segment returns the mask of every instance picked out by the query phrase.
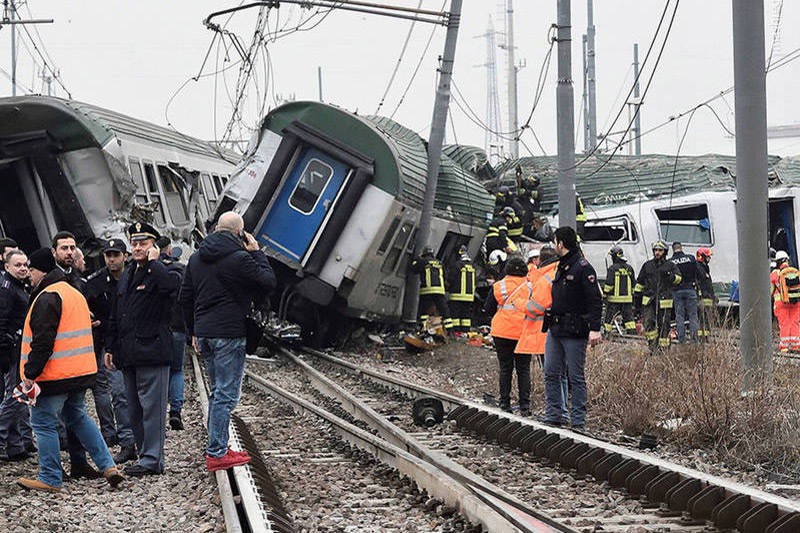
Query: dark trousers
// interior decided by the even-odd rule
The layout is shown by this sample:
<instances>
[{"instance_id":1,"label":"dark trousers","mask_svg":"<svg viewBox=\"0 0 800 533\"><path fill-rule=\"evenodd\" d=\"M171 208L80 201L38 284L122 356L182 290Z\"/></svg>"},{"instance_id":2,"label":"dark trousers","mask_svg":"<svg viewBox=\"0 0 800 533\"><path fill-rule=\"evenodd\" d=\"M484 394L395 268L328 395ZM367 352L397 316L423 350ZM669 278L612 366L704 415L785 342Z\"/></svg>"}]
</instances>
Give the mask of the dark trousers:
<instances>
[{"instance_id":1,"label":"dark trousers","mask_svg":"<svg viewBox=\"0 0 800 533\"><path fill-rule=\"evenodd\" d=\"M699 301L698 320L699 325L698 332L699 339L706 342L709 338L712 325L715 325L716 315L716 307L712 299L703 298Z\"/></svg>"},{"instance_id":2,"label":"dark trousers","mask_svg":"<svg viewBox=\"0 0 800 533\"><path fill-rule=\"evenodd\" d=\"M427 294L425 295L420 295L419 306L419 318L423 323L435 310L442 319L443 327L449 330L453 328L452 317L446 296L442 294Z\"/></svg>"},{"instance_id":3,"label":"dark trousers","mask_svg":"<svg viewBox=\"0 0 800 533\"><path fill-rule=\"evenodd\" d=\"M103 350L96 352L98 370L94 384L91 388L94 400L97 415L102 435L107 444L111 445L118 440L111 395L111 388L109 376L110 371L104 365L102 359Z\"/></svg>"},{"instance_id":4,"label":"dark trousers","mask_svg":"<svg viewBox=\"0 0 800 533\"><path fill-rule=\"evenodd\" d=\"M473 302L469 301L450 300L449 303L450 310L452 314L452 321L454 330L465 332L469 331L472 325L472 312Z\"/></svg>"},{"instance_id":5,"label":"dark trousers","mask_svg":"<svg viewBox=\"0 0 800 533\"><path fill-rule=\"evenodd\" d=\"M164 447L166 431L166 415L168 398L169 376L169 365L162 366L148 366L124 368L123 373L128 406L134 438L139 454L139 464L148 469L160 472L164 472Z\"/></svg>"},{"instance_id":6,"label":"dark trousers","mask_svg":"<svg viewBox=\"0 0 800 533\"><path fill-rule=\"evenodd\" d=\"M26 448L33 444L33 436L30 421L30 411L27 405L16 400L13 396L13 391L20 381L19 364L19 357L10 367L3 380L3 395L0 406L0 448L4 449L9 455L13 455L24 452Z\"/></svg>"},{"instance_id":7,"label":"dark trousers","mask_svg":"<svg viewBox=\"0 0 800 533\"><path fill-rule=\"evenodd\" d=\"M612 332L614 319L618 316L621 316L623 321L623 326L627 334L635 334L636 330L636 325L634 320L632 303L623 303L609 302L606 306L604 325L604 329L608 333Z\"/></svg>"},{"instance_id":8,"label":"dark trousers","mask_svg":"<svg viewBox=\"0 0 800 533\"><path fill-rule=\"evenodd\" d=\"M531 372L531 354L515 354L514 351L518 340L507 339L495 337L494 341L499 365L499 384L500 406L506 409L510 407L510 396L513 372L516 368L519 393L519 405L521 410L530 410Z\"/></svg>"},{"instance_id":9,"label":"dark trousers","mask_svg":"<svg viewBox=\"0 0 800 533\"><path fill-rule=\"evenodd\" d=\"M645 331L645 335L652 353L668 348L670 344L669 332L670 328L670 324L671 308L661 308L657 299L642 308L642 317Z\"/></svg>"}]
</instances>

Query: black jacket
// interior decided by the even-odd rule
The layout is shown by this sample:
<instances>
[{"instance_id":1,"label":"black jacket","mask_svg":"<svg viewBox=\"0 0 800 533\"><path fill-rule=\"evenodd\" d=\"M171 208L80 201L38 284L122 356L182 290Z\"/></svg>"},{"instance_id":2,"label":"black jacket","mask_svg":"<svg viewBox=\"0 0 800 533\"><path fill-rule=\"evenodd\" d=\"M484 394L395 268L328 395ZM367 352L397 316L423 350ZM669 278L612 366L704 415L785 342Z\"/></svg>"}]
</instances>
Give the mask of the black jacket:
<instances>
[{"instance_id":1,"label":"black jacket","mask_svg":"<svg viewBox=\"0 0 800 533\"><path fill-rule=\"evenodd\" d=\"M30 327L32 332L31 349L24 371L25 378L34 380L42 373L52 353L62 312L62 299L57 293L46 293L39 295L46 287L61 281L70 281L60 269L56 268L47 274L33 291L30 298L33 303L31 311ZM62 394L86 389L94 384L96 374L39 383L42 396Z\"/></svg>"},{"instance_id":2,"label":"black jacket","mask_svg":"<svg viewBox=\"0 0 800 533\"><path fill-rule=\"evenodd\" d=\"M24 282L17 279L7 273L3 273L0 277L0 373L6 373L19 356L19 350L21 333L27 313L29 301L28 293Z\"/></svg>"},{"instance_id":3,"label":"black jacket","mask_svg":"<svg viewBox=\"0 0 800 533\"><path fill-rule=\"evenodd\" d=\"M207 236L196 253L191 256L184 277L180 293L180 301L188 335L213 338L237 338L246 336L246 324L245 319L254 299L264 299L276 285L276 278L266 256L260 251L248 252L234 234L226 231L218 231Z\"/></svg>"},{"instance_id":4,"label":"black jacket","mask_svg":"<svg viewBox=\"0 0 800 533\"><path fill-rule=\"evenodd\" d=\"M170 323L170 329L172 332L185 333L185 327L182 309L179 300L179 290L176 290L172 303ZM160 260L167 267L168 271L178 276L182 282L186 267L181 263L162 253Z\"/></svg>"},{"instance_id":5,"label":"black jacket","mask_svg":"<svg viewBox=\"0 0 800 533\"><path fill-rule=\"evenodd\" d=\"M710 272L710 268L708 264L697 260L697 280L698 294L701 299L711 299L716 305L717 299L713 286L713 281Z\"/></svg>"},{"instance_id":6,"label":"black jacket","mask_svg":"<svg viewBox=\"0 0 800 533\"><path fill-rule=\"evenodd\" d=\"M85 294L89 308L93 315L93 320L97 320L101 323L93 329L93 334L96 352L99 354L104 348L113 301L115 296L118 283L116 279L111 275L105 266L90 276L87 281Z\"/></svg>"},{"instance_id":7,"label":"black jacket","mask_svg":"<svg viewBox=\"0 0 800 533\"><path fill-rule=\"evenodd\" d=\"M167 365L171 363L172 337L169 329L171 304L180 283L178 276L169 272L164 264L157 260L150 261L143 267L134 264L127 268L118 282L116 296L113 303L106 333L106 350L113 354L114 365L120 368Z\"/></svg>"},{"instance_id":8,"label":"black jacket","mask_svg":"<svg viewBox=\"0 0 800 533\"><path fill-rule=\"evenodd\" d=\"M561 257L555 275L551 292L553 301L550 314L554 317L549 329L553 336L560 337L588 337L589 331L599 331L601 326L602 304L602 297L595 270L591 264L583 257L579 250L574 250ZM580 328L575 327L574 317L579 317ZM579 334L576 329L580 330Z\"/></svg>"},{"instance_id":9,"label":"black jacket","mask_svg":"<svg viewBox=\"0 0 800 533\"><path fill-rule=\"evenodd\" d=\"M603 289L610 303L633 303L633 291L635 283L635 273L633 268L625 261L615 257L611 265L607 270L606 280Z\"/></svg>"},{"instance_id":10,"label":"black jacket","mask_svg":"<svg viewBox=\"0 0 800 533\"><path fill-rule=\"evenodd\" d=\"M670 260L678 269L681 277L680 283L674 287L674 290L689 289L696 289L697 267L696 259L692 256L681 251L681 252L674 253Z\"/></svg>"},{"instance_id":11,"label":"black jacket","mask_svg":"<svg viewBox=\"0 0 800 533\"><path fill-rule=\"evenodd\" d=\"M670 261L665 259L657 260L653 258L644 263L637 278L637 283L635 289L635 303L637 307L640 300L642 305L654 304L658 301L663 300L672 300L672 289L680 283L681 278L680 273L676 266Z\"/></svg>"}]
</instances>

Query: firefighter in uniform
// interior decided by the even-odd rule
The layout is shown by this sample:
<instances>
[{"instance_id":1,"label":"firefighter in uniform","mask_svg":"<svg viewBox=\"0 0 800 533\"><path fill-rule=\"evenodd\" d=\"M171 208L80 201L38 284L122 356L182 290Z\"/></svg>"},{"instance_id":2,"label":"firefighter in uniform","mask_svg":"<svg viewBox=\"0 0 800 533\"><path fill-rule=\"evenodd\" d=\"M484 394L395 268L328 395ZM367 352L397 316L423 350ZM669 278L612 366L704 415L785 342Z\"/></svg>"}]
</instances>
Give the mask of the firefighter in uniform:
<instances>
[{"instance_id":1,"label":"firefighter in uniform","mask_svg":"<svg viewBox=\"0 0 800 533\"><path fill-rule=\"evenodd\" d=\"M468 332L472 325L472 309L475 296L475 269L468 254L467 246L462 245L459 249L459 259L454 262L449 274L449 302L450 310L453 316L452 321L454 330L460 332Z\"/></svg>"},{"instance_id":2,"label":"firefighter in uniform","mask_svg":"<svg viewBox=\"0 0 800 533\"><path fill-rule=\"evenodd\" d=\"M779 324L780 336L780 352L783 353L800 351L800 271L790 265L788 254L784 251L777 251L776 258L777 267L772 276L774 300L774 311Z\"/></svg>"},{"instance_id":3,"label":"firefighter in uniform","mask_svg":"<svg viewBox=\"0 0 800 533\"><path fill-rule=\"evenodd\" d=\"M453 327L450 311L445 294L444 274L441 262L434 257L432 248L426 246L420 256L412 261L411 270L420 276L420 284L419 317L422 324L428 319L431 307L435 307L442 320L442 325L448 333Z\"/></svg>"},{"instance_id":4,"label":"firefighter in uniform","mask_svg":"<svg viewBox=\"0 0 800 533\"><path fill-rule=\"evenodd\" d=\"M580 195L576 193L576 229L578 236L582 239L584 235L584 230L587 219L583 203Z\"/></svg>"},{"instance_id":5,"label":"firefighter in uniform","mask_svg":"<svg viewBox=\"0 0 800 533\"><path fill-rule=\"evenodd\" d=\"M488 259L495 250L505 251L508 245L508 230L506 217L501 213L494 217L490 223L485 240L486 256Z\"/></svg>"},{"instance_id":6,"label":"firefighter in uniform","mask_svg":"<svg viewBox=\"0 0 800 533\"><path fill-rule=\"evenodd\" d=\"M713 254L712 250L707 247L701 247L696 251L697 270L697 285L699 305L699 321L698 336L701 341L708 340L710 335L710 330L714 321L717 298L714 291L713 286L709 263Z\"/></svg>"},{"instance_id":7,"label":"firefighter in uniform","mask_svg":"<svg viewBox=\"0 0 800 533\"><path fill-rule=\"evenodd\" d=\"M641 310L641 315L645 330L645 335L652 353L656 353L660 349L669 347L670 314L672 307L672 288L680 283L681 277L675 265L666 259L667 245L662 241L655 241L652 247L654 257L644 263L637 278L634 290L636 307Z\"/></svg>"},{"instance_id":8,"label":"firefighter in uniform","mask_svg":"<svg viewBox=\"0 0 800 533\"><path fill-rule=\"evenodd\" d=\"M627 334L632 335L636 334L636 326L633 314L633 290L635 275L633 268L628 264L621 247L613 246L609 253L612 259L612 264L607 270L606 280L603 289L604 295L607 300L604 327L606 334L611 334L613 327L613 320L617 315L621 315L623 320L623 326Z\"/></svg>"},{"instance_id":9,"label":"firefighter in uniform","mask_svg":"<svg viewBox=\"0 0 800 533\"><path fill-rule=\"evenodd\" d=\"M530 286L527 281L527 267L522 257L511 257L506 266L506 276L501 280L494 283L492 291L484 304L484 312L488 315L493 315L491 326L491 333L497 353L499 368L499 384L500 408L511 413L510 396L513 371L516 367L519 392L520 415L526 416L530 414L530 368L531 354L515 354L515 349L524 325L524 310L528 300Z\"/></svg>"},{"instance_id":10,"label":"firefighter in uniform","mask_svg":"<svg viewBox=\"0 0 800 533\"><path fill-rule=\"evenodd\" d=\"M513 207L505 207L503 210L503 214L506 218L507 222L507 228L508 238L515 243L519 243L523 233L524 225L522 221Z\"/></svg>"}]
</instances>

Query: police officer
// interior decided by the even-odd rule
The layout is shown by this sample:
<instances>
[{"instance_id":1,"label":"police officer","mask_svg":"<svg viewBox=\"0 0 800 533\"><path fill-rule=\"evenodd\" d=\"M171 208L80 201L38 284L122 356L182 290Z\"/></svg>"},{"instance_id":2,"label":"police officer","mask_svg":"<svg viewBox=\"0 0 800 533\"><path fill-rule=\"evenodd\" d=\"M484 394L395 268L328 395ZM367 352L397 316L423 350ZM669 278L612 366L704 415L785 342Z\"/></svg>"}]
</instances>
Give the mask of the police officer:
<instances>
[{"instance_id":1,"label":"police officer","mask_svg":"<svg viewBox=\"0 0 800 533\"><path fill-rule=\"evenodd\" d=\"M698 336L701 341L706 341L709 339L711 326L714 322L716 305L718 300L713 287L713 281L710 272L710 261L713 254L712 250L707 247L700 247L696 253L696 258L698 271L697 276L697 289L699 302L698 327Z\"/></svg>"},{"instance_id":2,"label":"police officer","mask_svg":"<svg viewBox=\"0 0 800 533\"><path fill-rule=\"evenodd\" d=\"M450 311L445 294L444 274L441 262L434 257L432 248L426 246L419 257L412 260L411 270L420 276L420 293L419 308L420 320L423 324L428 318L432 307L434 307L442 319L442 323L446 333L452 329L453 325Z\"/></svg>"},{"instance_id":3,"label":"police officer","mask_svg":"<svg viewBox=\"0 0 800 533\"><path fill-rule=\"evenodd\" d=\"M2 402L0 406L0 459L11 461L25 460L36 449L33 440L28 406L17 401L13 396L13 391L20 380L19 368L20 358L21 333L27 313L29 298L26 283L29 273L27 256L19 250L10 250L4 257L5 262L3 272L0 276L0 374L4 375Z\"/></svg>"},{"instance_id":4,"label":"police officer","mask_svg":"<svg viewBox=\"0 0 800 533\"><path fill-rule=\"evenodd\" d=\"M547 333L544 370L545 378L546 406L545 423L561 425L563 391L562 386L563 375L567 373L571 398L570 421L572 428L582 429L585 424L587 391L584 371L587 342L594 346L601 341L602 298L594 267L581 255L575 230L570 227L561 227L555 231L555 251L560 257L551 289L552 305L546 319Z\"/></svg>"},{"instance_id":5,"label":"police officer","mask_svg":"<svg viewBox=\"0 0 800 533\"><path fill-rule=\"evenodd\" d=\"M112 308L106 340L105 365L114 368L118 367L122 369L132 428L139 455L138 463L124 468L127 474L133 476L158 475L164 472L164 448L172 340L169 329L173 300L180 284L178 276L171 274L159 259L160 252L155 243L159 236L156 229L145 223L135 223L128 228L132 252L133 265L125 270L118 283L116 297Z\"/></svg>"},{"instance_id":6,"label":"police officer","mask_svg":"<svg viewBox=\"0 0 800 533\"><path fill-rule=\"evenodd\" d=\"M475 269L473 265L466 246L462 245L459 249L459 256L450 269L449 274L449 305L453 318L453 329L457 332L468 332L472 325L472 310L475 297Z\"/></svg>"},{"instance_id":7,"label":"police officer","mask_svg":"<svg viewBox=\"0 0 800 533\"><path fill-rule=\"evenodd\" d=\"M681 275L674 264L666 259L667 245L660 240L653 243L652 248L654 257L644 263L637 278L637 283L634 289L635 305L641 312L641 317L644 324L646 338L652 353L657 353L659 349L669 348L670 313L673 305L672 296L672 288L681 282Z\"/></svg>"},{"instance_id":8,"label":"police officer","mask_svg":"<svg viewBox=\"0 0 800 533\"><path fill-rule=\"evenodd\" d=\"M106 242L102 252L106 266L94 273L88 278L86 286L86 299L93 316L93 336L95 352L99 359L98 372L95 389L102 380L111 393L111 405L107 408L99 402L95 391L95 400L98 417L104 437L109 446L115 441L120 444L120 451L114 458L115 463L119 464L136 459L135 443L129 417L127 400L125 396L123 377L120 369L109 369L102 363L110 314L118 283L125 270L125 262L128 252L125 241L117 238Z\"/></svg>"},{"instance_id":9,"label":"police officer","mask_svg":"<svg viewBox=\"0 0 800 533\"><path fill-rule=\"evenodd\" d=\"M680 283L673 288L673 305L675 313L677 336L680 343L684 343L686 339L685 323L687 318L689 322L690 337L693 341L697 341L698 331L698 308L697 285L696 285L698 269L696 261L694 257L683 252L681 242L672 242L673 254L671 261L678 268L681 278Z\"/></svg>"},{"instance_id":10,"label":"police officer","mask_svg":"<svg viewBox=\"0 0 800 533\"><path fill-rule=\"evenodd\" d=\"M613 246L609 252L612 263L607 270L606 279L603 290L607 302L605 314L604 327L607 334L612 333L614 317L621 314L626 333L633 336L636 332L636 326L633 313L633 290L635 275L633 268L628 264L621 246Z\"/></svg>"}]
</instances>

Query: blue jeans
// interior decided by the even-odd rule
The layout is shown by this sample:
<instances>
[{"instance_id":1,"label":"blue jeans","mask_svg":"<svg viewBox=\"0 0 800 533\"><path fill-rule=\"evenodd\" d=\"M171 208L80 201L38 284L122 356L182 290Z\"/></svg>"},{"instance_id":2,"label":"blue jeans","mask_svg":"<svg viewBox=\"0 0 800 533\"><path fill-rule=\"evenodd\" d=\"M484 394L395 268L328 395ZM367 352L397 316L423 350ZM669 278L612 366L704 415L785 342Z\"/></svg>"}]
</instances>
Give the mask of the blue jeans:
<instances>
[{"instance_id":1,"label":"blue jeans","mask_svg":"<svg viewBox=\"0 0 800 533\"><path fill-rule=\"evenodd\" d=\"M184 398L184 391L185 385L183 371L184 358L186 347L186 337L185 333L179 332L172 332L173 346L172 358L170 367L169 390L169 409L171 415L181 415Z\"/></svg>"},{"instance_id":2,"label":"blue jeans","mask_svg":"<svg viewBox=\"0 0 800 533\"><path fill-rule=\"evenodd\" d=\"M693 341L697 341L698 327L698 303L697 294L694 289L680 289L673 291L673 306L675 311L676 323L676 330L679 342L683 343L686 339L685 322L688 313L690 336Z\"/></svg>"},{"instance_id":3,"label":"blue jeans","mask_svg":"<svg viewBox=\"0 0 800 533\"><path fill-rule=\"evenodd\" d=\"M546 342L544 363L546 407L546 420L556 423L561 423L565 403L564 376L566 371L571 397L570 421L572 426L583 426L585 422L587 394L584 369L585 363L587 339L583 338L553 337L552 333L548 333Z\"/></svg>"},{"instance_id":4,"label":"blue jeans","mask_svg":"<svg viewBox=\"0 0 800 533\"><path fill-rule=\"evenodd\" d=\"M98 427L86 413L85 404L85 389L67 394L39 397L36 404L31 410L31 423L37 439L39 451L39 473L37 477L42 482L55 487L60 487L62 483L62 472L59 449L58 425L59 417L63 417L65 425L73 431L82 445L88 452L98 469L102 472L114 465L112 457Z\"/></svg>"},{"instance_id":5,"label":"blue jeans","mask_svg":"<svg viewBox=\"0 0 800 533\"><path fill-rule=\"evenodd\" d=\"M238 403L240 395L246 355L245 346L245 338L207 338L201 337L197 339L200 352L206 363L206 367L211 385L211 393L209 401L208 430L209 441L206 452L211 457L217 458L226 455L228 447L230 415Z\"/></svg>"}]
</instances>

